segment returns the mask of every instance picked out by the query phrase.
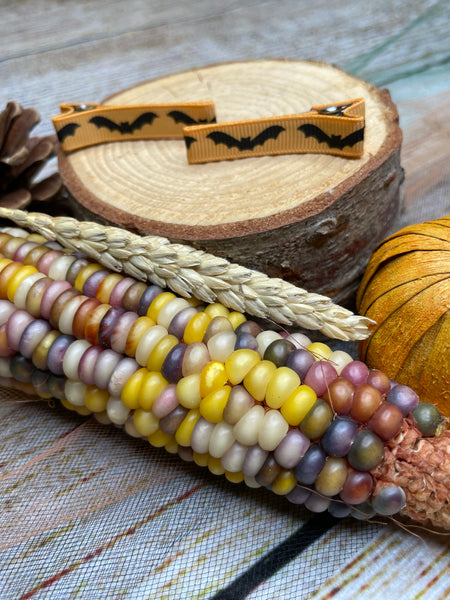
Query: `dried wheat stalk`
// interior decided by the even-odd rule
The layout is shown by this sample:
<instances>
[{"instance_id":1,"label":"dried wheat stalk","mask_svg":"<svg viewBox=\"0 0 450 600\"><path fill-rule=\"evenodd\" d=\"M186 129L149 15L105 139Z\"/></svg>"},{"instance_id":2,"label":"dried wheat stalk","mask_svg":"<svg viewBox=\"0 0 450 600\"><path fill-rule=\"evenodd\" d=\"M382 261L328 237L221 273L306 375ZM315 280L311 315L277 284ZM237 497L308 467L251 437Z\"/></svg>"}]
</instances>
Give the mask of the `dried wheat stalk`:
<instances>
[{"instance_id":1,"label":"dried wheat stalk","mask_svg":"<svg viewBox=\"0 0 450 600\"><path fill-rule=\"evenodd\" d=\"M39 213L32 213L0 207L0 217L8 218L18 225L42 234L48 239L58 241L68 248L82 252L111 270L123 272L140 280L147 281L166 287L185 297L194 296L205 302L220 302L232 309L261 318L270 319L282 325L294 325L313 330L317 330L331 338L348 341L364 339L370 335L371 320L354 314L350 311L333 303L328 297L306 291L278 278L271 278L260 272L249 269L186 245L170 243L168 239L157 236L139 236L120 228L102 225L92 222L83 222L67 217L54 217Z\"/></svg>"}]
</instances>

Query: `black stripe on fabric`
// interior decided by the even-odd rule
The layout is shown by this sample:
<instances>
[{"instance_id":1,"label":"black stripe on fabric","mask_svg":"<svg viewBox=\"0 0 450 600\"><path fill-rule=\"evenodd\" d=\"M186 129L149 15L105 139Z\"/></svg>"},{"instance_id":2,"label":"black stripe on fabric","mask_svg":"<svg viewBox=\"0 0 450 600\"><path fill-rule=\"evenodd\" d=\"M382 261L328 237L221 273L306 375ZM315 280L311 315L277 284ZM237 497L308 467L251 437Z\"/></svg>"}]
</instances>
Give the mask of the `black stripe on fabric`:
<instances>
[{"instance_id":1,"label":"black stripe on fabric","mask_svg":"<svg viewBox=\"0 0 450 600\"><path fill-rule=\"evenodd\" d=\"M265 555L225 588L216 593L210 600L242 600L259 585L275 574L279 570L299 555L341 520L326 512L316 514L303 526Z\"/></svg>"}]
</instances>

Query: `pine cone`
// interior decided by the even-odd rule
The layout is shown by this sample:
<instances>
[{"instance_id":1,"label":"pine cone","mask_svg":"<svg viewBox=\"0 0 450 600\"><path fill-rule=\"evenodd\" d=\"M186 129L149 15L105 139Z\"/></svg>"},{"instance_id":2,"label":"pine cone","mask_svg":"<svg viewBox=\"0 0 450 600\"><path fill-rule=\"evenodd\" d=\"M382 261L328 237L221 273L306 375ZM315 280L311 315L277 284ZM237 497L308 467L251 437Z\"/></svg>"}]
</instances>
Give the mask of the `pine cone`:
<instances>
[{"instance_id":1,"label":"pine cone","mask_svg":"<svg viewBox=\"0 0 450 600\"><path fill-rule=\"evenodd\" d=\"M36 177L41 169L45 166L48 160L55 155L56 136L34 137L29 137L30 132L39 121L40 117L37 111L31 108L23 109L19 102L7 102L6 108L0 114L0 205L11 208L25 208L33 201L49 201L55 199L61 189L61 180L59 174L55 173L37 182Z\"/></svg>"}]
</instances>

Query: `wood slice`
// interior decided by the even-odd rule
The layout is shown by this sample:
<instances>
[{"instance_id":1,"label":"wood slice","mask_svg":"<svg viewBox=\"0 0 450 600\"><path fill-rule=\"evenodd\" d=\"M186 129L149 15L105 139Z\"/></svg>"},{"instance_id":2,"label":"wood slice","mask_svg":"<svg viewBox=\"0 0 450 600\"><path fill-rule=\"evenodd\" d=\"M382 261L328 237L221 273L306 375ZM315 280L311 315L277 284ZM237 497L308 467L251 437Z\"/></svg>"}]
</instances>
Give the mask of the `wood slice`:
<instances>
[{"instance_id":1,"label":"wood slice","mask_svg":"<svg viewBox=\"0 0 450 600\"><path fill-rule=\"evenodd\" d=\"M387 91L378 89L326 63L285 60L264 60L221 64L171 75L143 83L108 98L104 104L131 104L214 99L218 122L305 112L313 105L339 102L362 96L366 104L366 127L365 150L362 159L348 159L326 155L305 154L261 157L196 165L188 165L184 141L173 140L113 142L59 156L61 174L70 193L76 200L77 216L115 224L139 233L160 235L178 242L183 242L268 274L281 277L301 287L324 294L343 304L352 298L373 248L386 235L399 211L403 173L400 163L401 132L396 109Z\"/></svg>"}]
</instances>

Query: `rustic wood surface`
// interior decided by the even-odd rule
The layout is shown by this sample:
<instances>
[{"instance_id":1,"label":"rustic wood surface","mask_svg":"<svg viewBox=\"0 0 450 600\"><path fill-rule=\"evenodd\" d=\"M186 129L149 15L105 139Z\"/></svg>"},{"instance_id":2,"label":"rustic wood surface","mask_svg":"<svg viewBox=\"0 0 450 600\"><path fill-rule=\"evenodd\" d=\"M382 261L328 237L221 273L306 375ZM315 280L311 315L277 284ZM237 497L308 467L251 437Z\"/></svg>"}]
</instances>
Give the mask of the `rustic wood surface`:
<instances>
[{"instance_id":1,"label":"rustic wood surface","mask_svg":"<svg viewBox=\"0 0 450 600\"><path fill-rule=\"evenodd\" d=\"M349 72L380 87L388 87L400 113L400 123L404 131L402 162L406 172L405 201L407 207L419 200L429 208L431 194L435 208L430 216L438 216L450 208L445 193L450 169L448 136L450 104L449 95L448 37L449 5L445 0L379 0L369 3L343 1L337 7L325 0L312 3L298 3L291 0L198 0L190 2L176 2L133 0L126 2L26 0L14 3L7 0L0 3L2 34L0 38L0 75L2 101L15 99L24 105L37 107L43 120L35 132L48 133L53 132L50 117L59 112L59 103L66 101L99 101L116 92L140 82L170 73L224 61L280 57L329 61ZM421 219L425 213L419 209L416 218Z\"/></svg>"},{"instance_id":2,"label":"rustic wood surface","mask_svg":"<svg viewBox=\"0 0 450 600\"><path fill-rule=\"evenodd\" d=\"M53 408L26 404L2 393L0 450L2 507L0 512L1 550L0 584L3 598L125 598L221 598L270 600L274 598L382 600L386 598L441 600L449 596L449 552L445 541L423 540L393 529L352 520L333 527L309 547L303 546L303 524L313 532L319 520L261 490L246 490L201 474L200 470L128 437ZM94 102L148 79L217 62L270 58L310 59L331 62L358 77L390 91L399 112L404 135L401 163L405 170L405 207L400 225L450 214L450 124L449 0L300 1L288 0L193 0L189 2L129 0L0 0L0 102L15 100L38 109L42 119L35 133L52 133L51 116L58 113L60 102Z\"/></svg>"}]
</instances>

